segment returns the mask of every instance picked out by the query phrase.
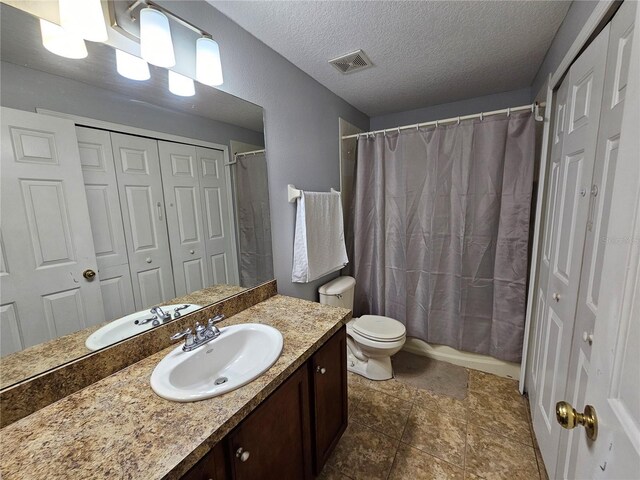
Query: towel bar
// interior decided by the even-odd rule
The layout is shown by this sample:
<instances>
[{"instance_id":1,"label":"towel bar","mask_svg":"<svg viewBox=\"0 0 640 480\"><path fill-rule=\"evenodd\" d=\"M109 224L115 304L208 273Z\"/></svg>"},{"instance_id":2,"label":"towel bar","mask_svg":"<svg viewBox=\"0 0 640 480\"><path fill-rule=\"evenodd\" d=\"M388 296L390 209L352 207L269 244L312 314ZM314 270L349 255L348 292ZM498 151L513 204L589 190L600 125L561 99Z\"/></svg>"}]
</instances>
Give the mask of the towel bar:
<instances>
[{"instance_id":1,"label":"towel bar","mask_svg":"<svg viewBox=\"0 0 640 480\"><path fill-rule=\"evenodd\" d=\"M302 194L302 190L298 189L292 184L288 184L287 188L288 194L288 202L290 203L294 203L298 197L299 198L300 198ZM340 193L340 192L332 188L330 189L331 193Z\"/></svg>"}]
</instances>

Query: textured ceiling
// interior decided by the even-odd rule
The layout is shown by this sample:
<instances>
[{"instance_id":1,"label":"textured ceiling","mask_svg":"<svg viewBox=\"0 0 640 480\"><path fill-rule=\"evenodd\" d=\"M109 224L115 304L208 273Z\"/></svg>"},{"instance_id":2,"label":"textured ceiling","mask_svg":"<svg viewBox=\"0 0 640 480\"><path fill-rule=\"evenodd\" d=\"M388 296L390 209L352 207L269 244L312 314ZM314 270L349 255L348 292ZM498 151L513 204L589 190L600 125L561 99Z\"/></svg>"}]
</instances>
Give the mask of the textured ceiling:
<instances>
[{"instance_id":1,"label":"textured ceiling","mask_svg":"<svg viewBox=\"0 0 640 480\"><path fill-rule=\"evenodd\" d=\"M42 45L38 19L24 12L3 4L0 8L0 32L1 60L63 77L72 79L119 93L134 101L140 102L188 113L238 126L263 133L263 112L261 107L214 88L196 83L196 95L192 97L179 97L169 93L166 69L150 66L152 79L142 82L127 79L119 75L116 70L114 49L108 45L86 41L89 56L81 60L71 60L50 53Z\"/></svg>"},{"instance_id":2,"label":"textured ceiling","mask_svg":"<svg viewBox=\"0 0 640 480\"><path fill-rule=\"evenodd\" d=\"M208 0L210 4L342 98L368 115L373 116L444 103L526 87L531 84L548 48L570 5L569 1L244 1ZM362 48L376 66L369 69L344 75L328 64L328 60Z\"/></svg>"}]
</instances>

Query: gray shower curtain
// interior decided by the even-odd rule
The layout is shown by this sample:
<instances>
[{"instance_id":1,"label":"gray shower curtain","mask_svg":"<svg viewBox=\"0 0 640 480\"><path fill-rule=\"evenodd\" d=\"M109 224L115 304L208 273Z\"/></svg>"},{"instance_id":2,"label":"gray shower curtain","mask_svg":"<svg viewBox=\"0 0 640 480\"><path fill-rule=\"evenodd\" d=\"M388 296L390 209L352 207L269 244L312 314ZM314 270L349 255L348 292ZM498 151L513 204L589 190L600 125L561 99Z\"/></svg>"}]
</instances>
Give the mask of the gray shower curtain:
<instances>
[{"instance_id":1,"label":"gray shower curtain","mask_svg":"<svg viewBox=\"0 0 640 480\"><path fill-rule=\"evenodd\" d=\"M453 125L360 137L358 145L354 202L351 217L353 232L353 273L356 278L355 314L381 314L397 319L407 326L407 335L435 344L444 344L466 351L485 354L508 361L520 362L524 328L529 227L534 161L534 117L529 112L461 122Z\"/></svg>"},{"instance_id":2,"label":"gray shower curtain","mask_svg":"<svg viewBox=\"0 0 640 480\"><path fill-rule=\"evenodd\" d=\"M235 171L236 181L236 200L238 216L240 285L246 287L252 287L274 278L273 267L270 209L266 157L264 152L245 156L238 156Z\"/></svg>"}]
</instances>

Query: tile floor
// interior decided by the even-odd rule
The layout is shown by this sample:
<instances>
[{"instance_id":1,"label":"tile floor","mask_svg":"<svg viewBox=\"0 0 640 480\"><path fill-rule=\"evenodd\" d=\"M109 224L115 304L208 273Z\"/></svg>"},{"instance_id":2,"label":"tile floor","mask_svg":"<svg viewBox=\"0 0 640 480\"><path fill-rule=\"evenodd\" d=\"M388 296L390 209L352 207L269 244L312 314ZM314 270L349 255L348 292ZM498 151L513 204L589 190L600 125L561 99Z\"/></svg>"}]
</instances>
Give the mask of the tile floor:
<instances>
[{"instance_id":1,"label":"tile floor","mask_svg":"<svg viewBox=\"0 0 640 480\"><path fill-rule=\"evenodd\" d=\"M457 480L494 479L522 480L537 479L548 480L533 437L526 398L519 395L515 381L469 369L469 380L466 399L461 400L413 388L395 380L377 382L349 373L349 425L319 478L323 480L394 480L403 479L418 480L453 479Z\"/></svg>"}]
</instances>

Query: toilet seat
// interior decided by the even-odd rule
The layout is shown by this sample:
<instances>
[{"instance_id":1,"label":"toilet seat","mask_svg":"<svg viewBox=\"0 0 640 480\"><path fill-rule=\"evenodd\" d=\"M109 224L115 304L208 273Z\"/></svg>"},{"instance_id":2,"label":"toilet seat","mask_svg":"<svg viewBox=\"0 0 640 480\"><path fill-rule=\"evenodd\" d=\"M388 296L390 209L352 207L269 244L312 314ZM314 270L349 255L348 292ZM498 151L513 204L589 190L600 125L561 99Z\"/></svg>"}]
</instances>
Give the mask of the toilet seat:
<instances>
[{"instance_id":1,"label":"toilet seat","mask_svg":"<svg viewBox=\"0 0 640 480\"><path fill-rule=\"evenodd\" d=\"M376 315L365 315L356 319L349 323L353 332L366 339L376 342L396 342L405 338L406 332L405 326L397 320L388 317Z\"/></svg>"}]
</instances>

